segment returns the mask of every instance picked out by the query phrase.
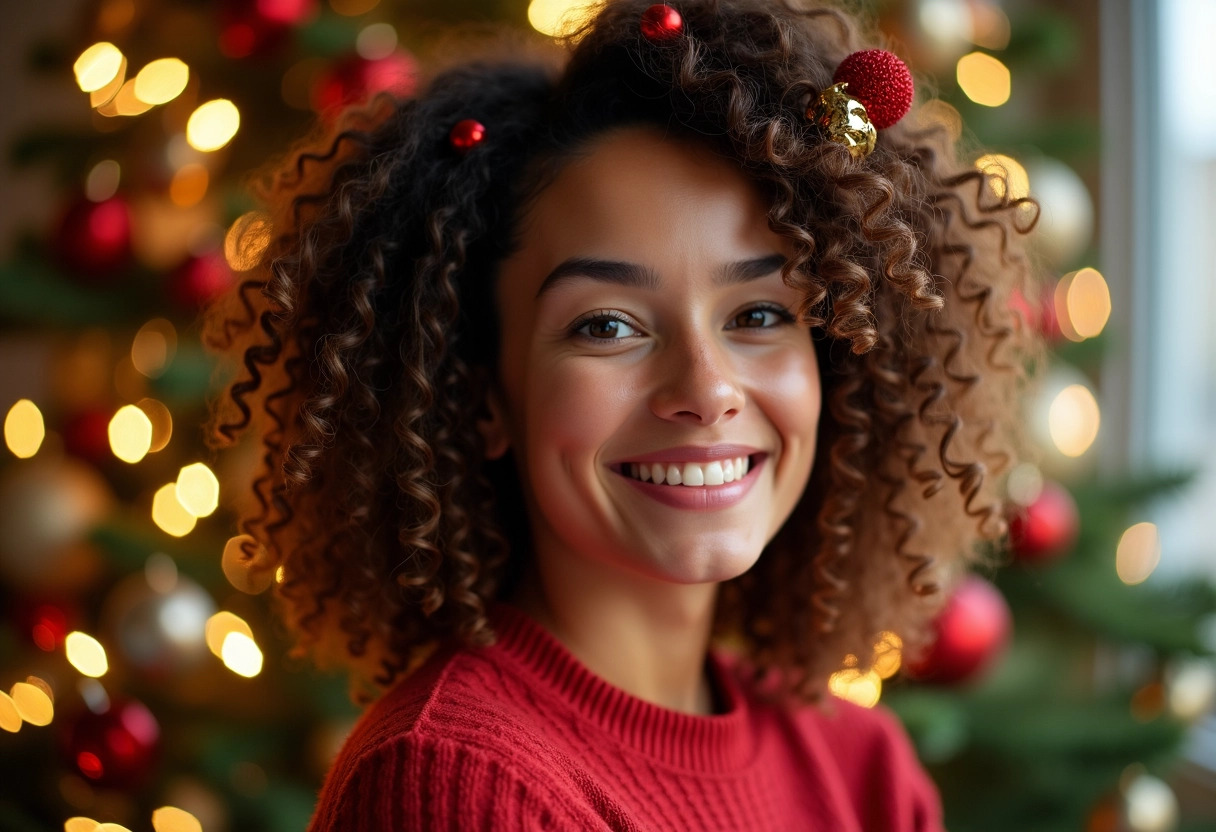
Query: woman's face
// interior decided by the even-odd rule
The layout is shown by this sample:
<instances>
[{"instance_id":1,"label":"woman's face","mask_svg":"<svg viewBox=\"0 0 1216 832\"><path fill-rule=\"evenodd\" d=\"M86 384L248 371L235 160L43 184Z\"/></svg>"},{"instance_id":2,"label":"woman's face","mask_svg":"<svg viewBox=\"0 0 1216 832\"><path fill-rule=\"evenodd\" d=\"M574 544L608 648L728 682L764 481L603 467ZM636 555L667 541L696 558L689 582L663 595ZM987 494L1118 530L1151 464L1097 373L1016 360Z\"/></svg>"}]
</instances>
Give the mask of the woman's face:
<instances>
[{"instance_id":1,"label":"woman's face","mask_svg":"<svg viewBox=\"0 0 1216 832\"><path fill-rule=\"evenodd\" d=\"M805 488L813 460L822 392L809 327L793 321L801 293L784 285L779 272L789 252L787 241L767 228L765 203L739 170L702 147L668 140L650 129L630 128L599 137L538 196L523 223L520 249L503 264L497 288L502 333L498 388L491 396L492 419L481 424L492 457L512 448L519 468L540 569L562 558L564 570L576 562L677 583L719 582L746 572L788 516Z\"/></svg>"}]
</instances>

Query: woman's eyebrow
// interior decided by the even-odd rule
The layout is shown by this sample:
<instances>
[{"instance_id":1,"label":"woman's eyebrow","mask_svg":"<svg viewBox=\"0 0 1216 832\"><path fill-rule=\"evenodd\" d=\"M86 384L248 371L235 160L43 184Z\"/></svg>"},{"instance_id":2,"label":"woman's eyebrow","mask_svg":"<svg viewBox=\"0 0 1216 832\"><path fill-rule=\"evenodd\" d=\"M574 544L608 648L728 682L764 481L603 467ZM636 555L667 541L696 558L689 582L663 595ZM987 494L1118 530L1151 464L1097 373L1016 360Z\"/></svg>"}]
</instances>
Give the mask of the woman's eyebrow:
<instances>
[{"instance_id":1,"label":"woman's eyebrow","mask_svg":"<svg viewBox=\"0 0 1216 832\"><path fill-rule=\"evenodd\" d=\"M585 279L654 291L661 288L661 279L653 269L638 264L584 257L574 257L563 261L547 275L535 295L538 300L542 295L560 284ZM714 279L716 285L725 286L757 280L778 271L785 265L787 258L779 253L725 264L717 270Z\"/></svg>"}]
</instances>

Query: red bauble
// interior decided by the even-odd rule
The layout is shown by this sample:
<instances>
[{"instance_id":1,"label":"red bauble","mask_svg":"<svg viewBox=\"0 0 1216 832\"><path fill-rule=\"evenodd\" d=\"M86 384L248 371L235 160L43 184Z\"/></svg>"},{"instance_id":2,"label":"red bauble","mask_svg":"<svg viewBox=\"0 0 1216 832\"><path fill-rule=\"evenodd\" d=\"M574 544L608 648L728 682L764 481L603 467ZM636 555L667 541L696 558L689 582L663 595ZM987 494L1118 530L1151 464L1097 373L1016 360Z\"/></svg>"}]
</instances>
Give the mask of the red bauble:
<instances>
[{"instance_id":1,"label":"red bauble","mask_svg":"<svg viewBox=\"0 0 1216 832\"><path fill-rule=\"evenodd\" d=\"M225 0L220 7L219 17L220 27L219 50L228 58L241 58L266 55L278 49L287 39L291 29L309 20L317 10L317 0Z\"/></svg>"},{"instance_id":2,"label":"red bauble","mask_svg":"<svg viewBox=\"0 0 1216 832\"><path fill-rule=\"evenodd\" d=\"M344 106L363 102L384 91L402 98L413 94L417 86L418 66L414 58L404 51L398 50L383 58L370 61L357 55L348 56L335 64L318 80L312 91L312 105L319 113L330 113Z\"/></svg>"},{"instance_id":3,"label":"red bauble","mask_svg":"<svg viewBox=\"0 0 1216 832\"><path fill-rule=\"evenodd\" d=\"M461 153L466 153L484 140L486 133L486 128L479 122L473 119L465 119L456 123L452 129L449 138L452 146Z\"/></svg>"},{"instance_id":4,"label":"red bauble","mask_svg":"<svg viewBox=\"0 0 1216 832\"><path fill-rule=\"evenodd\" d=\"M65 740L64 749L71 765L89 781L101 786L122 789L135 789L151 775L159 753L160 727L150 711L137 700L113 700L105 711L98 713L86 710L71 725Z\"/></svg>"},{"instance_id":5,"label":"red bauble","mask_svg":"<svg viewBox=\"0 0 1216 832\"><path fill-rule=\"evenodd\" d=\"M177 302L192 309L200 309L223 293L233 284L233 274L222 252L215 251L190 258L177 268L170 279L170 292Z\"/></svg>"},{"instance_id":6,"label":"red bauble","mask_svg":"<svg viewBox=\"0 0 1216 832\"><path fill-rule=\"evenodd\" d=\"M1079 533L1080 519L1078 508L1071 494L1061 485L1047 480L1036 500L1010 519L1010 535L1012 548L1018 560L1025 563L1040 563L1056 559L1070 551L1075 544Z\"/></svg>"},{"instance_id":7,"label":"red bauble","mask_svg":"<svg viewBox=\"0 0 1216 832\"><path fill-rule=\"evenodd\" d=\"M668 41L679 37L683 30L683 20L678 11L670 6L663 4L655 4L646 9L641 18L641 30L644 36L651 41L658 42Z\"/></svg>"},{"instance_id":8,"label":"red bauble","mask_svg":"<svg viewBox=\"0 0 1216 832\"><path fill-rule=\"evenodd\" d=\"M873 49L855 52L844 59L838 67L833 77L835 83L847 82L846 94L861 101L872 124L880 129L892 126L906 115L912 104L914 90L912 76L905 63L892 53L884 50Z\"/></svg>"},{"instance_id":9,"label":"red bauble","mask_svg":"<svg viewBox=\"0 0 1216 832\"><path fill-rule=\"evenodd\" d=\"M1003 651L1010 635L1012 620L1010 611L1004 597L992 584L972 574L958 587L934 623L937 637L929 652L918 662L911 663L908 668L910 675L923 680L950 684L963 682L978 677Z\"/></svg>"},{"instance_id":10,"label":"red bauble","mask_svg":"<svg viewBox=\"0 0 1216 832\"><path fill-rule=\"evenodd\" d=\"M115 196L100 202L94 202L82 197L72 204L63 215L55 235L53 254L64 268L77 277L92 281L99 281L111 277L123 269L129 263L131 247L131 219L127 203L119 197Z\"/></svg>"},{"instance_id":11,"label":"red bauble","mask_svg":"<svg viewBox=\"0 0 1216 832\"><path fill-rule=\"evenodd\" d=\"M113 410L89 409L74 414L62 428L65 448L69 453L96 465L101 465L113 459L109 443L108 426L113 414Z\"/></svg>"},{"instance_id":12,"label":"red bauble","mask_svg":"<svg viewBox=\"0 0 1216 832\"><path fill-rule=\"evenodd\" d=\"M28 599L19 599L13 605L11 617L18 631L28 638L35 646L46 652L54 652L62 647L66 635L74 629L79 616L74 606L64 601L55 601Z\"/></svg>"}]
</instances>

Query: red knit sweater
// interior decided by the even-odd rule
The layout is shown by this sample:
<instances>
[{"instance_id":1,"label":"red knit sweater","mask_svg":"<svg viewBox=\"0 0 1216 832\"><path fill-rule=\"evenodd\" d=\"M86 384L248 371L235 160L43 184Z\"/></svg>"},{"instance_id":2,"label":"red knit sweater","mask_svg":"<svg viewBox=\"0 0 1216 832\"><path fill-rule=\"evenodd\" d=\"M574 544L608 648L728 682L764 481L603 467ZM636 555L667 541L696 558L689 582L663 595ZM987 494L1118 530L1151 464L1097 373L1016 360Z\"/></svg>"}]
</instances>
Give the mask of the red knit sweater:
<instances>
[{"instance_id":1,"label":"red knit sweater","mask_svg":"<svg viewBox=\"0 0 1216 832\"><path fill-rule=\"evenodd\" d=\"M597 677L524 612L499 603L490 612L500 639L493 647L442 650L369 709L347 741L327 777L309 832L336 830L675 830L798 830L838 832L941 832L939 800L896 720L886 712L835 701L829 713L811 706L788 711L759 701L732 671L730 659L712 650L708 662L726 713L708 716L689 715L643 701Z\"/></svg>"}]
</instances>

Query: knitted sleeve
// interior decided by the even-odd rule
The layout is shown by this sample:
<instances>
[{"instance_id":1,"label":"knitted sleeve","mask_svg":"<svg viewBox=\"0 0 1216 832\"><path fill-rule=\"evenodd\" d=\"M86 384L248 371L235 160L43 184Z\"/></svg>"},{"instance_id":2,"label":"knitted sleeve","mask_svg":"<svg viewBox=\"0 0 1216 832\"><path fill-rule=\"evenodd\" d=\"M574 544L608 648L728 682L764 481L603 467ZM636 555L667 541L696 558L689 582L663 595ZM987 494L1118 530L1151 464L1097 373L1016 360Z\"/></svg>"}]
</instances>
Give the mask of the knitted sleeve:
<instances>
[{"instance_id":1,"label":"knitted sleeve","mask_svg":"<svg viewBox=\"0 0 1216 832\"><path fill-rule=\"evenodd\" d=\"M526 777L511 763L495 756L494 752L438 738L411 733L392 739L340 764L329 773L308 832L347 832L351 830L407 830L421 832L505 832L509 830L547 830L569 832L583 828L565 808L567 804L535 777Z\"/></svg>"}]
</instances>

